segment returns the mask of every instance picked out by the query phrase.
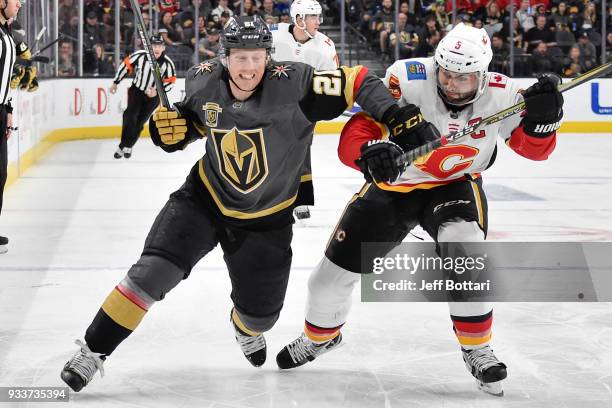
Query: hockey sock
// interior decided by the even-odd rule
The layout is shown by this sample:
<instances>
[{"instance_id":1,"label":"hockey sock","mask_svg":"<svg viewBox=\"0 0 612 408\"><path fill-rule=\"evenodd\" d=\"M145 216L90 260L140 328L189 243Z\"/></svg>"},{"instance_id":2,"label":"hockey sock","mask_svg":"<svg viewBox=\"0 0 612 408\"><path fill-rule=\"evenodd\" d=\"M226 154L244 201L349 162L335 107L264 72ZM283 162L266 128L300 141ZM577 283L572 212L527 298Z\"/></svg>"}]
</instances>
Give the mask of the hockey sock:
<instances>
[{"instance_id":1,"label":"hockey sock","mask_svg":"<svg viewBox=\"0 0 612 408\"><path fill-rule=\"evenodd\" d=\"M466 350L481 348L489 344L492 334L491 327L492 329L493 314L492 309L489 313L478 316L455 316L451 315L451 319L453 323L453 329L462 348Z\"/></svg>"},{"instance_id":2,"label":"hockey sock","mask_svg":"<svg viewBox=\"0 0 612 408\"><path fill-rule=\"evenodd\" d=\"M109 356L120 343L124 340L135 330L154 301L151 297L132 283L130 279L127 277L118 284L108 296L97 313L93 321L86 331L85 340L91 351Z\"/></svg>"},{"instance_id":3,"label":"hockey sock","mask_svg":"<svg viewBox=\"0 0 612 408\"><path fill-rule=\"evenodd\" d=\"M238 314L235 309L232 309L232 312L231 317L234 324L243 334L254 337L259 335L261 333L249 329L241 320Z\"/></svg>"},{"instance_id":4,"label":"hockey sock","mask_svg":"<svg viewBox=\"0 0 612 408\"><path fill-rule=\"evenodd\" d=\"M343 324L332 328L323 328L316 326L312 324L305 320L304 332L309 339L315 343L323 343L328 341L334 338L338 335Z\"/></svg>"}]
</instances>

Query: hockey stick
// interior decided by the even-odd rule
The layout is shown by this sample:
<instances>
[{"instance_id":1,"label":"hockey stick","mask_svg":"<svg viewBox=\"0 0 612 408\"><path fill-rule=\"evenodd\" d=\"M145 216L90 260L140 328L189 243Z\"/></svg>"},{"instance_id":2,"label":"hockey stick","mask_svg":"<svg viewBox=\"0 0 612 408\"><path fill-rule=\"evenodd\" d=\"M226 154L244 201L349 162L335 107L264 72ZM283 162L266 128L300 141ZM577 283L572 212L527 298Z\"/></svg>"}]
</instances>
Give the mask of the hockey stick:
<instances>
[{"instance_id":1,"label":"hockey stick","mask_svg":"<svg viewBox=\"0 0 612 408\"><path fill-rule=\"evenodd\" d=\"M35 57L39 55L43 52L45 51L64 38L63 34L62 36L61 34L58 38L46 45L42 48L34 53L32 56Z\"/></svg>"},{"instance_id":2,"label":"hockey stick","mask_svg":"<svg viewBox=\"0 0 612 408\"><path fill-rule=\"evenodd\" d=\"M489 125L498 122L523 111L526 105L523 101L487 117L476 123L471 125L467 125L460 130L441 137L417 148L404 153L397 159L397 165L408 165L425 155L440 147L456 141L471 134L476 131L482 126ZM561 92L565 92L591 80L602 76L612 70L612 62L608 62L583 74L564 84L560 84L557 89Z\"/></svg>"},{"instance_id":3,"label":"hockey stick","mask_svg":"<svg viewBox=\"0 0 612 408\"><path fill-rule=\"evenodd\" d=\"M153 50L147 34L146 26L139 7L136 0L130 0L131 5L137 21L137 29L146 52L153 75L155 81L156 89L158 95L162 106L169 109L171 108L167 94L164 88L161 74L161 70L154 56Z\"/></svg>"}]
</instances>

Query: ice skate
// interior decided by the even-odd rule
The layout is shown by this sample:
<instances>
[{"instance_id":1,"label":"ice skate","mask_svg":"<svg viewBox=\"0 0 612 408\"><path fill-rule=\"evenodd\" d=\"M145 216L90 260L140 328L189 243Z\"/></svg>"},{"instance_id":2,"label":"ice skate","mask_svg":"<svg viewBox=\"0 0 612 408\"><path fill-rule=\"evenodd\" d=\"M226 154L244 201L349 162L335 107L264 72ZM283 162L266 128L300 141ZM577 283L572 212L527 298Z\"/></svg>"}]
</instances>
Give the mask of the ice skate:
<instances>
[{"instance_id":1,"label":"ice skate","mask_svg":"<svg viewBox=\"0 0 612 408\"><path fill-rule=\"evenodd\" d=\"M484 391L489 394L500 397L504 395L501 381L507 377L506 365L498 360L489 345L479 349L469 350L462 349L463 357L467 369L475 378L479 389Z\"/></svg>"},{"instance_id":2,"label":"ice skate","mask_svg":"<svg viewBox=\"0 0 612 408\"><path fill-rule=\"evenodd\" d=\"M9 241L8 238L1 236L0 237L0 254L3 254L8 252L8 245Z\"/></svg>"},{"instance_id":3,"label":"ice skate","mask_svg":"<svg viewBox=\"0 0 612 408\"><path fill-rule=\"evenodd\" d=\"M125 147L121 150L123 150L123 157L127 159L131 158L132 152L132 148Z\"/></svg>"},{"instance_id":4,"label":"ice skate","mask_svg":"<svg viewBox=\"0 0 612 408\"><path fill-rule=\"evenodd\" d=\"M301 336L283 348L279 353L276 358L277 363L279 368L284 369L288 369L301 366L327 352L341 345L342 337L341 332L335 337L323 343L318 344L309 339L303 332Z\"/></svg>"},{"instance_id":5,"label":"ice skate","mask_svg":"<svg viewBox=\"0 0 612 408\"><path fill-rule=\"evenodd\" d=\"M301 205L294 208L294 215L297 220L302 220L310 218L310 214L309 207L305 205Z\"/></svg>"},{"instance_id":6,"label":"ice skate","mask_svg":"<svg viewBox=\"0 0 612 408\"><path fill-rule=\"evenodd\" d=\"M122 148L118 147L113 156L115 159L119 159L123 157L123 152Z\"/></svg>"},{"instance_id":7,"label":"ice skate","mask_svg":"<svg viewBox=\"0 0 612 408\"><path fill-rule=\"evenodd\" d=\"M61 378L73 391L78 392L90 382L98 369L102 378L104 374L103 363L105 358L102 354L92 352L87 345L79 340L74 341L80 348L70 360L65 365L61 373Z\"/></svg>"},{"instance_id":8,"label":"ice skate","mask_svg":"<svg viewBox=\"0 0 612 408\"><path fill-rule=\"evenodd\" d=\"M253 366L258 367L262 366L265 363L267 355L267 348L264 336L262 333L255 336L251 336L243 331L235 324L234 320L230 317L231 322L235 332L235 338L246 358Z\"/></svg>"}]
</instances>

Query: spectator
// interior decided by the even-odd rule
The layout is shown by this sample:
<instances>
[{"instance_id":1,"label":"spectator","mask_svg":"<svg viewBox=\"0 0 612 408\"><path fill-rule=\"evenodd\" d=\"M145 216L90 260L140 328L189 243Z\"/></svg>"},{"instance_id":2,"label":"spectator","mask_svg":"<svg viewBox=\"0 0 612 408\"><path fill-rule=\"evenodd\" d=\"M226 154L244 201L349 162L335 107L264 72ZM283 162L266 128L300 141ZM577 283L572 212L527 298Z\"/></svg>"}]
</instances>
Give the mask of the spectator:
<instances>
[{"instance_id":1,"label":"spectator","mask_svg":"<svg viewBox=\"0 0 612 408\"><path fill-rule=\"evenodd\" d=\"M196 48L195 29L194 27L190 27L185 29L183 33L183 44L189 47L193 50ZM206 29L206 19L201 15L198 19L198 23L197 27L198 31L198 38L201 39L206 38L207 34Z\"/></svg>"},{"instance_id":2,"label":"spectator","mask_svg":"<svg viewBox=\"0 0 612 408\"><path fill-rule=\"evenodd\" d=\"M74 3L74 0L61 0L61 4L59 6L58 13L58 17L60 26L68 23L72 20L73 16L78 18L78 11L77 7Z\"/></svg>"},{"instance_id":3,"label":"spectator","mask_svg":"<svg viewBox=\"0 0 612 408\"><path fill-rule=\"evenodd\" d=\"M350 24L355 25L359 23L363 10L362 0L345 0L345 9L347 20Z\"/></svg>"},{"instance_id":4,"label":"spectator","mask_svg":"<svg viewBox=\"0 0 612 408\"><path fill-rule=\"evenodd\" d=\"M535 27L533 16L533 12L532 8L530 4L530 0L522 0L520 4L520 8L516 13L516 18L518 19L519 23L523 30L526 33L530 30Z\"/></svg>"},{"instance_id":5,"label":"spectator","mask_svg":"<svg viewBox=\"0 0 612 408\"><path fill-rule=\"evenodd\" d=\"M94 44L102 44L105 42L104 27L98 23L98 17L95 11L92 10L88 12L86 19L86 23L83 27L83 59L84 71L91 72L93 68L95 57Z\"/></svg>"},{"instance_id":6,"label":"spectator","mask_svg":"<svg viewBox=\"0 0 612 408\"><path fill-rule=\"evenodd\" d=\"M414 33L414 27L408 23L408 18L406 14L400 13L398 16L399 40L399 59L405 59L412 58L418 44L418 37ZM395 49L397 42L397 38L396 33L391 33L389 40L390 44L390 51L391 55L395 55Z\"/></svg>"},{"instance_id":7,"label":"spectator","mask_svg":"<svg viewBox=\"0 0 612 408\"><path fill-rule=\"evenodd\" d=\"M113 76L114 72L114 68L110 58L105 56L103 44L95 44L93 48L94 50L94 58L92 62L88 67L88 69L85 73L96 77L99 76Z\"/></svg>"},{"instance_id":8,"label":"spectator","mask_svg":"<svg viewBox=\"0 0 612 408\"><path fill-rule=\"evenodd\" d=\"M535 48L542 42L546 43L547 47L556 46L555 34L547 26L547 20L545 16L538 16L536 22L536 26L528 31L526 35L525 48L526 53L532 53Z\"/></svg>"},{"instance_id":9,"label":"spectator","mask_svg":"<svg viewBox=\"0 0 612 408\"><path fill-rule=\"evenodd\" d=\"M441 31L436 29L434 32L426 31L425 37L419 38L419 44L416 50L415 49L414 57L419 58L423 58L428 57L433 55L434 51L442 36Z\"/></svg>"},{"instance_id":10,"label":"spectator","mask_svg":"<svg viewBox=\"0 0 612 408\"><path fill-rule=\"evenodd\" d=\"M553 66L552 59L548 50L548 47L546 42L543 41L538 43L536 47L533 51L531 57L531 66L532 72L535 76L539 74L547 72L551 72Z\"/></svg>"},{"instance_id":11,"label":"spectator","mask_svg":"<svg viewBox=\"0 0 612 408\"><path fill-rule=\"evenodd\" d=\"M567 77L575 77L587 71L584 59L581 54L580 49L578 45L575 45L570 48L569 55L566 59L563 68L563 75Z\"/></svg>"},{"instance_id":12,"label":"spectator","mask_svg":"<svg viewBox=\"0 0 612 408\"><path fill-rule=\"evenodd\" d=\"M204 60L214 58L218 55L220 48L219 38L220 36L219 30L216 28L211 28L207 30L205 37L200 39L199 48L199 53L200 57Z\"/></svg>"},{"instance_id":13,"label":"spectator","mask_svg":"<svg viewBox=\"0 0 612 408\"><path fill-rule=\"evenodd\" d=\"M525 44L525 34L517 18L513 19L513 43L514 47L521 50L521 52L524 52ZM511 34L508 32L506 27L501 33L504 38L509 39Z\"/></svg>"},{"instance_id":14,"label":"spectator","mask_svg":"<svg viewBox=\"0 0 612 408\"><path fill-rule=\"evenodd\" d=\"M510 53L509 48L505 41L504 37L499 33L492 34L491 43L493 54L492 62L489 69L492 71L507 74L509 73L508 67L509 65Z\"/></svg>"},{"instance_id":15,"label":"spectator","mask_svg":"<svg viewBox=\"0 0 612 408\"><path fill-rule=\"evenodd\" d=\"M180 45L183 39L181 32L176 29L173 21L173 17L171 12L167 11L162 13L160 24L158 32L161 36L166 46L171 46L169 47Z\"/></svg>"},{"instance_id":16,"label":"spectator","mask_svg":"<svg viewBox=\"0 0 612 408\"><path fill-rule=\"evenodd\" d=\"M372 19L371 28L373 35L373 39L377 40L377 44L379 48L384 60L389 58L387 51L387 43L389 34L394 30L394 24L395 18L392 0L382 0L382 9L377 12Z\"/></svg>"},{"instance_id":17,"label":"spectator","mask_svg":"<svg viewBox=\"0 0 612 408\"><path fill-rule=\"evenodd\" d=\"M280 23L285 23L290 24L291 22L291 18L290 14L288 10L286 10L281 12L280 21Z\"/></svg>"},{"instance_id":18,"label":"spectator","mask_svg":"<svg viewBox=\"0 0 612 408\"><path fill-rule=\"evenodd\" d=\"M484 18L484 28L489 36L490 38L495 33L501 31L503 27L503 18L502 13L496 1L490 1L486 8L486 12Z\"/></svg>"},{"instance_id":19,"label":"spectator","mask_svg":"<svg viewBox=\"0 0 612 408\"><path fill-rule=\"evenodd\" d=\"M409 2L404 1L400 5L399 12L404 14L407 18L407 25L412 27L411 31L414 31L414 27L416 27L419 21L419 17L413 10L411 13L411 9ZM412 8L414 10L415 7ZM419 14L420 16L420 11Z\"/></svg>"},{"instance_id":20,"label":"spectator","mask_svg":"<svg viewBox=\"0 0 612 408\"><path fill-rule=\"evenodd\" d=\"M451 23L450 17L447 11L444 0L437 0L436 5L432 9L434 15L437 23L441 30L448 31L450 27Z\"/></svg>"},{"instance_id":21,"label":"spectator","mask_svg":"<svg viewBox=\"0 0 612 408\"><path fill-rule=\"evenodd\" d=\"M76 45L78 40L79 30L79 19L78 15L73 15L70 20L64 23L60 28L60 34L64 37L70 39L73 44L73 49Z\"/></svg>"},{"instance_id":22,"label":"spectator","mask_svg":"<svg viewBox=\"0 0 612 408\"><path fill-rule=\"evenodd\" d=\"M226 24L230 18L230 14L227 12L222 12L218 22L216 22L217 27L225 27ZM283 20L283 13L281 13L280 22L286 22L284 21ZM290 14L286 14L287 16ZM290 19L289 17L289 21L290 23Z\"/></svg>"},{"instance_id":23,"label":"spectator","mask_svg":"<svg viewBox=\"0 0 612 408\"><path fill-rule=\"evenodd\" d=\"M58 75L64 77L72 77L76 76L77 72L76 67L76 61L74 55L74 49L72 41L66 40L62 40L59 44L59 48Z\"/></svg>"},{"instance_id":24,"label":"spectator","mask_svg":"<svg viewBox=\"0 0 612 408\"><path fill-rule=\"evenodd\" d=\"M277 24L280 18L280 13L274 6L274 0L263 0L261 9L259 13L266 21L271 18L271 24Z\"/></svg>"},{"instance_id":25,"label":"spectator","mask_svg":"<svg viewBox=\"0 0 612 408\"><path fill-rule=\"evenodd\" d=\"M213 11L212 9L211 15L212 19L216 22L219 23L220 18L222 13L226 12L228 14L228 18L234 15L233 11L228 7L228 0L218 0L218 5Z\"/></svg>"},{"instance_id":26,"label":"spectator","mask_svg":"<svg viewBox=\"0 0 612 408\"><path fill-rule=\"evenodd\" d=\"M584 10L581 16L578 20L578 27L581 32L588 32L594 29L597 25L597 14L595 4L591 2L586 2Z\"/></svg>"},{"instance_id":27,"label":"spectator","mask_svg":"<svg viewBox=\"0 0 612 408\"><path fill-rule=\"evenodd\" d=\"M85 0L84 5L84 10L83 15L88 16L93 12L96 16L96 18L101 19L104 12L102 2L99 0Z\"/></svg>"},{"instance_id":28,"label":"spectator","mask_svg":"<svg viewBox=\"0 0 612 408\"><path fill-rule=\"evenodd\" d=\"M556 31L570 31L570 18L567 12L567 6L565 2L560 2L557 9L551 16L551 21Z\"/></svg>"},{"instance_id":29,"label":"spectator","mask_svg":"<svg viewBox=\"0 0 612 408\"><path fill-rule=\"evenodd\" d=\"M589 39L587 32L583 32L580 37L577 45L580 50L580 54L584 61L586 67L588 71L593 68L597 63L597 51L595 47Z\"/></svg>"},{"instance_id":30,"label":"spectator","mask_svg":"<svg viewBox=\"0 0 612 408\"><path fill-rule=\"evenodd\" d=\"M177 14L180 9L180 1L176 0L160 0L159 5L159 12L161 13L170 12L174 18Z\"/></svg>"},{"instance_id":31,"label":"spectator","mask_svg":"<svg viewBox=\"0 0 612 408\"><path fill-rule=\"evenodd\" d=\"M256 3L252 0L243 0L243 11L241 15L245 16L249 16L258 15L260 14L258 9L255 4Z\"/></svg>"},{"instance_id":32,"label":"spectator","mask_svg":"<svg viewBox=\"0 0 612 408\"><path fill-rule=\"evenodd\" d=\"M195 20L195 11L197 5L198 9L198 16L207 17L212 10L212 8L210 0L191 0L191 4L181 13L180 18L181 25L185 28L185 22L189 20L193 23Z\"/></svg>"}]
</instances>

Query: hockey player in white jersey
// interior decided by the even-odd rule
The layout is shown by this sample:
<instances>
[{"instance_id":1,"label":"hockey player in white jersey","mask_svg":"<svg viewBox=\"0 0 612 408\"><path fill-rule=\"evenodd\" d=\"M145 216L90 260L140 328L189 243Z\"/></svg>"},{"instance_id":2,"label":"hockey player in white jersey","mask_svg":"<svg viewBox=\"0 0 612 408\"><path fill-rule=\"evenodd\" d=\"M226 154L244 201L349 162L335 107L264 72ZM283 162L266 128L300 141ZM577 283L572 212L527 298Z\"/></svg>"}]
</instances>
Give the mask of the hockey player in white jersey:
<instances>
[{"instance_id":1,"label":"hockey player in white jersey","mask_svg":"<svg viewBox=\"0 0 612 408\"><path fill-rule=\"evenodd\" d=\"M398 60L387 71L384 81L402 109L412 110L412 119L391 128L383 126L364 114L355 115L342 130L338 154L343 163L364 173L367 183L348 205L329 241L324 257L309 279L304 333L278 353L277 362L280 368L297 367L336 347L342 340L340 329L346 321L351 303L351 294L362 273L373 272L361 269L361 242L376 242L381 244L380 252L371 256L384 256L401 242L414 227L420 224L436 242L484 242L487 231L487 205L480 174L494 163L498 136L515 152L531 160L546 160L555 147L556 135L562 116L563 99L557 88L559 78L545 75L524 92L509 77L486 71L493 56L486 31L458 24L440 43L433 58ZM506 366L496 358L490 346L492 323L492 305L488 303L459 302L449 304L451 318L467 369L476 379L480 389L497 396L504 395L501 382L507 375ZM525 99L526 112L484 127L456 143L441 147L406 167L396 164L400 155L438 137L440 131L448 134ZM407 136L395 137L397 131L411 129ZM444 246L439 247L444 257Z\"/></svg>"},{"instance_id":2,"label":"hockey player in white jersey","mask_svg":"<svg viewBox=\"0 0 612 408\"><path fill-rule=\"evenodd\" d=\"M319 27L323 20L321 5L315 0L296 0L291 4L290 11L292 24L282 23L270 26L273 36L274 50L272 56L275 61L294 61L309 64L319 71L338 69L339 63L334 43L329 37L318 31Z\"/></svg>"},{"instance_id":3,"label":"hockey player in white jersey","mask_svg":"<svg viewBox=\"0 0 612 408\"><path fill-rule=\"evenodd\" d=\"M303 62L313 67L318 71L334 70L338 68L339 62L333 41L324 34L318 31L319 26L323 22L321 5L315 0L296 0L291 4L290 13L293 24L281 23L271 26L274 47L272 58L277 61L286 61ZM294 214L297 219L305 219L310 217L309 205L314 205L314 189L312 181L311 154L309 149L304 165L300 189Z\"/></svg>"}]
</instances>

